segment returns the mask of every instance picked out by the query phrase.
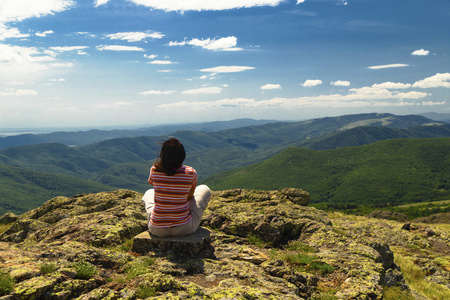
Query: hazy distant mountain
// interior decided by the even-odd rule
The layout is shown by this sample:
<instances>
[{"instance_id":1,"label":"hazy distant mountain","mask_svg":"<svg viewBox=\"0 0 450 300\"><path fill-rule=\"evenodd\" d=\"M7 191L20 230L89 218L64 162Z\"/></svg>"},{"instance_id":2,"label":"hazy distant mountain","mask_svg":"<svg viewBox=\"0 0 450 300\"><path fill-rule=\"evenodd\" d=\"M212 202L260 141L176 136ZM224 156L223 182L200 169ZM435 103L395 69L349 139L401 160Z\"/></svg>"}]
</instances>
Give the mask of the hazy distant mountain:
<instances>
[{"instance_id":1,"label":"hazy distant mountain","mask_svg":"<svg viewBox=\"0 0 450 300\"><path fill-rule=\"evenodd\" d=\"M437 121L441 122L445 122L450 123L450 114L448 113L441 113L431 112L429 113L425 113L420 115L427 117L425 118L428 118Z\"/></svg>"},{"instance_id":2,"label":"hazy distant mountain","mask_svg":"<svg viewBox=\"0 0 450 300\"><path fill-rule=\"evenodd\" d=\"M150 136L159 136L169 134L173 132L181 130L200 131L210 132L234 128L271 123L277 121L271 120L237 119L236 120L181 124L165 125L159 125L137 129L105 130L92 129L94 130L68 132L66 131L60 131L42 134L23 134L4 137L0 137L0 150L13 146L28 145L50 142L56 142L68 145L85 145L99 142L107 139L127 137Z\"/></svg>"}]
</instances>

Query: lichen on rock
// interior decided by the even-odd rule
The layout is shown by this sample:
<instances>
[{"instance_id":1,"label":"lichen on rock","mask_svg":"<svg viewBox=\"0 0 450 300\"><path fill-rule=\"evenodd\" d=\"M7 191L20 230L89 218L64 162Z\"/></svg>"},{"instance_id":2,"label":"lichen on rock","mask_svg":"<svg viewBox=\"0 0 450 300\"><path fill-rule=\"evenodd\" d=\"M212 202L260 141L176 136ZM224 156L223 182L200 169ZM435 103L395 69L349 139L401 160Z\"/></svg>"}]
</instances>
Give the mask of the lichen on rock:
<instances>
[{"instance_id":1,"label":"lichen on rock","mask_svg":"<svg viewBox=\"0 0 450 300\"><path fill-rule=\"evenodd\" d=\"M401 229L402 224L391 221L365 218L361 221L335 215L331 218L323 211L307 206L310 196L300 189L283 189L274 191L234 190L214 192L201 224L213 233L210 244L214 249L214 256L183 255L182 251L165 251L164 247L134 252L130 242L134 237L147 230L144 211L141 201L142 194L128 190L53 198L42 206L20 216L0 237L0 271L10 274L15 279L15 285L8 299L264 299L320 299L322 293L332 299L382 299L384 286L408 288L399 269L395 263L391 247L440 247L444 252L450 239L446 233L433 229L434 234L430 235L425 227L411 225L409 230ZM429 280L440 282L447 280L448 271L442 261L422 263L422 268L430 273ZM79 279L73 265L78 262L85 262L95 266L96 272L86 279ZM55 268L45 272L40 267L45 264L52 264Z\"/></svg>"}]
</instances>

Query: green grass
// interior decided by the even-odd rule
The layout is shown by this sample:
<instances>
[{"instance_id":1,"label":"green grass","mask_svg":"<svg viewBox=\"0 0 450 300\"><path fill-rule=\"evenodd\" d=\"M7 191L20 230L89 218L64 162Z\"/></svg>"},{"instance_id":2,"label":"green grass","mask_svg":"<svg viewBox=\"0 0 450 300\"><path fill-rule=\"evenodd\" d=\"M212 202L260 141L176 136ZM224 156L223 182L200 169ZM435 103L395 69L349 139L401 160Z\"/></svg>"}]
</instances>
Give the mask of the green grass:
<instances>
[{"instance_id":1,"label":"green grass","mask_svg":"<svg viewBox=\"0 0 450 300\"><path fill-rule=\"evenodd\" d=\"M254 245L260 248L265 248L267 245L267 243L263 241L263 239L256 235L250 232L247 236L248 241L249 243Z\"/></svg>"},{"instance_id":2,"label":"green grass","mask_svg":"<svg viewBox=\"0 0 450 300\"><path fill-rule=\"evenodd\" d=\"M441 285L425 280L425 275L423 271L414 263L414 258L405 255L399 251L395 251L395 248L393 248L395 257L395 262L401 269L404 277L409 287L414 291L424 296L428 299L437 300L443 300L450 299L450 289L443 285Z\"/></svg>"},{"instance_id":3,"label":"green grass","mask_svg":"<svg viewBox=\"0 0 450 300\"><path fill-rule=\"evenodd\" d=\"M97 274L97 268L92 264L88 262L84 261L78 261L80 262L76 262L71 266L76 270L77 276L75 277L79 279L83 279L87 280L91 278L95 275Z\"/></svg>"},{"instance_id":4,"label":"green grass","mask_svg":"<svg viewBox=\"0 0 450 300\"><path fill-rule=\"evenodd\" d=\"M403 290L399 287L384 287L383 290L383 299L386 300L414 300L416 299L409 291L405 290Z\"/></svg>"},{"instance_id":5,"label":"green grass","mask_svg":"<svg viewBox=\"0 0 450 300\"><path fill-rule=\"evenodd\" d=\"M40 269L41 273L45 275L48 274L55 272L58 268L56 263L52 262L47 262L40 265Z\"/></svg>"},{"instance_id":6,"label":"green grass","mask_svg":"<svg viewBox=\"0 0 450 300\"><path fill-rule=\"evenodd\" d=\"M152 271L149 267L150 266L154 264L155 264L156 260L155 258L147 257L140 257L135 260L129 263L125 269L125 273L127 280L131 280L140 275L148 273Z\"/></svg>"},{"instance_id":7,"label":"green grass","mask_svg":"<svg viewBox=\"0 0 450 300\"><path fill-rule=\"evenodd\" d=\"M10 293L13 290L15 283L14 279L12 278L10 274L3 271L0 271L0 296L6 295Z\"/></svg>"}]
</instances>

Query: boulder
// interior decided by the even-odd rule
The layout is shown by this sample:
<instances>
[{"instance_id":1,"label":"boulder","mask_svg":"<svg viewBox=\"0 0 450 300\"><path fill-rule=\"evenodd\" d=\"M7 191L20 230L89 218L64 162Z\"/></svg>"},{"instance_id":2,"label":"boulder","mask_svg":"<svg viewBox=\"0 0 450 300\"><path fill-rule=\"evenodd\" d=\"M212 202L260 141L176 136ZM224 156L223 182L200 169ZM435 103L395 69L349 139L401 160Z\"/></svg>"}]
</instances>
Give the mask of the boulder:
<instances>
[{"instance_id":1,"label":"boulder","mask_svg":"<svg viewBox=\"0 0 450 300\"><path fill-rule=\"evenodd\" d=\"M146 254L150 252L165 256L170 255L178 257L213 257L214 249L211 244L212 239L211 236L211 232L207 229L203 227L199 227L197 231L190 235L179 237L158 237L152 234L148 230L134 237L133 242L132 251L141 254Z\"/></svg>"},{"instance_id":2,"label":"boulder","mask_svg":"<svg viewBox=\"0 0 450 300\"><path fill-rule=\"evenodd\" d=\"M18 216L13 213L4 213L0 218L0 224L6 225L14 222L18 219Z\"/></svg>"}]
</instances>

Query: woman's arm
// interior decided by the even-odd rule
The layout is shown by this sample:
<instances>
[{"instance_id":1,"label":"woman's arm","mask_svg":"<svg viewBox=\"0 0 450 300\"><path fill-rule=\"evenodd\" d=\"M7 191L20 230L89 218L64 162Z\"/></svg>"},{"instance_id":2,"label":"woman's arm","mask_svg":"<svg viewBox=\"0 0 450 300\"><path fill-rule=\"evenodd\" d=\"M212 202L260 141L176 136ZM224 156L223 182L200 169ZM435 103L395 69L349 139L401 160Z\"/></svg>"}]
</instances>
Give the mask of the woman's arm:
<instances>
[{"instance_id":1,"label":"woman's arm","mask_svg":"<svg viewBox=\"0 0 450 300\"><path fill-rule=\"evenodd\" d=\"M187 197L187 200L191 199L193 196L195 191L196 185L194 184L191 188L191 189Z\"/></svg>"}]
</instances>

